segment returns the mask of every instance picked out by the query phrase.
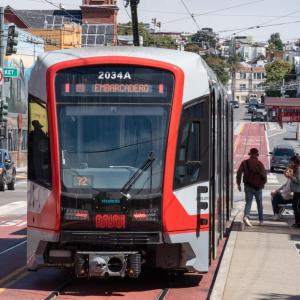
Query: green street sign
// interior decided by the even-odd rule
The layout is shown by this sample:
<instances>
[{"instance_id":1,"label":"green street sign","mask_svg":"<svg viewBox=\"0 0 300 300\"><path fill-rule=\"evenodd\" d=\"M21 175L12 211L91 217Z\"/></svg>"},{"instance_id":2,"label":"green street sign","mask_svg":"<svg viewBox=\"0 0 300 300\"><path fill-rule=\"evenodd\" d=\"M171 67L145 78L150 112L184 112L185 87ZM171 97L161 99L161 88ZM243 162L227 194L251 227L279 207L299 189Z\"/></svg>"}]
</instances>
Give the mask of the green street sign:
<instances>
[{"instance_id":1,"label":"green street sign","mask_svg":"<svg viewBox=\"0 0 300 300\"><path fill-rule=\"evenodd\" d=\"M10 67L6 68L3 68L4 77L8 77L17 78L19 76L19 72L18 68Z\"/></svg>"}]
</instances>

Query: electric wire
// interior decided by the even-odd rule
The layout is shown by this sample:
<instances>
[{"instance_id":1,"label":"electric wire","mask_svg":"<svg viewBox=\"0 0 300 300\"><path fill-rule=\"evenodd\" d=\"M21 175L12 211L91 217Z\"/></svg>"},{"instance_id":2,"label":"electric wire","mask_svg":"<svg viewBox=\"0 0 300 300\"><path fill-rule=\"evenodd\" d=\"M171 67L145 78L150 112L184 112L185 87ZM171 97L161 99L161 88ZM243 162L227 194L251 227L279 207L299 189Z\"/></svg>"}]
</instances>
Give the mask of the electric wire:
<instances>
[{"instance_id":1,"label":"electric wire","mask_svg":"<svg viewBox=\"0 0 300 300\"><path fill-rule=\"evenodd\" d=\"M213 10L202 13L194 13L193 15L196 17L206 15L208 15L212 13L228 10L235 8L251 5L259 2L263 2L266 0L256 0L254 1L253 1L241 4L236 5L223 8L217 9L218 10ZM188 19L191 16L187 17L171 20L164 22L161 23L163 24L167 24L176 22Z\"/></svg>"},{"instance_id":2,"label":"electric wire","mask_svg":"<svg viewBox=\"0 0 300 300\"><path fill-rule=\"evenodd\" d=\"M257 28L265 27L269 27L265 24L271 23L270 22L284 18L299 12L300 10L297 10L285 15L278 18L277 17L259 24L257 25L252 26L248 28L244 29L241 30L232 34L232 35L236 35L241 33L242 32ZM279 24L281 25L284 23L279 23L277 24L270 24L270 26L275 26ZM295 21L295 23L296 23L300 22L300 21Z\"/></svg>"},{"instance_id":3,"label":"electric wire","mask_svg":"<svg viewBox=\"0 0 300 300\"><path fill-rule=\"evenodd\" d=\"M193 21L196 25L199 30L201 30L201 29L194 16L189 9L185 3L184 0L180 0L186 10L192 19Z\"/></svg>"}]
</instances>

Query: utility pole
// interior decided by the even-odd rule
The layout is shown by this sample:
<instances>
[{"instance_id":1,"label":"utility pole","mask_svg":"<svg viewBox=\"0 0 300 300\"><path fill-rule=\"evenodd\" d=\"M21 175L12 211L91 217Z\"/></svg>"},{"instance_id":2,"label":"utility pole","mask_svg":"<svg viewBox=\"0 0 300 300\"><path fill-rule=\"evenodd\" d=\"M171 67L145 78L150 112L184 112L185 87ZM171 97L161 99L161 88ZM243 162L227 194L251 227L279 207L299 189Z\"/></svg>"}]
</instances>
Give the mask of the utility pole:
<instances>
[{"instance_id":1,"label":"utility pole","mask_svg":"<svg viewBox=\"0 0 300 300\"><path fill-rule=\"evenodd\" d=\"M232 68L231 72L232 80L232 100L235 100L235 96L236 80L235 79L236 75L235 66L233 65L230 67ZM232 63L234 64L235 59L236 55L236 39L234 36L232 39L232 48L233 46L232 54L233 58Z\"/></svg>"},{"instance_id":2,"label":"utility pole","mask_svg":"<svg viewBox=\"0 0 300 300\"><path fill-rule=\"evenodd\" d=\"M2 7L0 7L0 68L2 68L3 70L4 64L4 45L3 41L4 31L4 8ZM1 89L0 94L0 110L2 111L5 100L4 101L4 81L3 79L3 84L1 85L0 86ZM0 138L4 135L6 138L6 129L5 122L0 122ZM0 146L3 147L4 147L4 145L2 141L0 140Z\"/></svg>"},{"instance_id":3,"label":"utility pole","mask_svg":"<svg viewBox=\"0 0 300 300\"><path fill-rule=\"evenodd\" d=\"M130 0L131 12L132 19L133 33L133 40L134 46L140 46L139 37L138 24L137 7L139 0Z\"/></svg>"}]
</instances>

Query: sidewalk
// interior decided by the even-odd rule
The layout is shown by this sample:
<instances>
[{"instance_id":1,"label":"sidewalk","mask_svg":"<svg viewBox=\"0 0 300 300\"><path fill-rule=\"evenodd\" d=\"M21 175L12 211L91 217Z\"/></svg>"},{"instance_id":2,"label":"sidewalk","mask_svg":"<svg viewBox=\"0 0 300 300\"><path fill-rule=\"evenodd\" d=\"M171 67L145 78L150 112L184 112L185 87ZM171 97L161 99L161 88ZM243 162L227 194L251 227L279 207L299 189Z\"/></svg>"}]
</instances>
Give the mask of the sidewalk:
<instances>
[{"instance_id":1,"label":"sidewalk","mask_svg":"<svg viewBox=\"0 0 300 300\"><path fill-rule=\"evenodd\" d=\"M255 199L252 204L251 219L252 227L246 227L243 223L243 213L244 201L238 201L234 203L235 208L238 212L233 222L232 230L229 237L210 299L213 300L255 300L259 299L264 300L274 299L287 300L300 300L300 229L290 227L294 222L294 217L292 211L285 212L280 221L272 221L273 214L271 206L270 196L264 193L264 216L265 220L264 225L258 225L258 219Z\"/></svg>"}]
</instances>

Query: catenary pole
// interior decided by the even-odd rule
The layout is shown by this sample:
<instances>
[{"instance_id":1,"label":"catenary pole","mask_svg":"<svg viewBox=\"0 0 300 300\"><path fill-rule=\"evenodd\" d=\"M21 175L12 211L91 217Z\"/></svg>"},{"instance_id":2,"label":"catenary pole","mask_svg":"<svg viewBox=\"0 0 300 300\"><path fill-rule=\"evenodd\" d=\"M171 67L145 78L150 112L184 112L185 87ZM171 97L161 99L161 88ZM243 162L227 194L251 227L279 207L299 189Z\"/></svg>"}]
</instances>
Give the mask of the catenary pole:
<instances>
[{"instance_id":1,"label":"catenary pole","mask_svg":"<svg viewBox=\"0 0 300 300\"><path fill-rule=\"evenodd\" d=\"M134 46L140 46L139 37L138 24L137 7L139 0L130 0L131 12L132 19L133 33L133 42Z\"/></svg>"},{"instance_id":2,"label":"catenary pole","mask_svg":"<svg viewBox=\"0 0 300 300\"><path fill-rule=\"evenodd\" d=\"M3 70L4 64L4 45L3 41L4 33L4 8L2 7L0 7L0 68L2 68ZM0 86L0 109L2 109L2 105L4 101L4 78L3 80L3 84L1 85ZM0 123L0 128L1 132L5 132L5 123ZM4 147L5 140L1 140L0 138L0 147Z\"/></svg>"}]
</instances>

